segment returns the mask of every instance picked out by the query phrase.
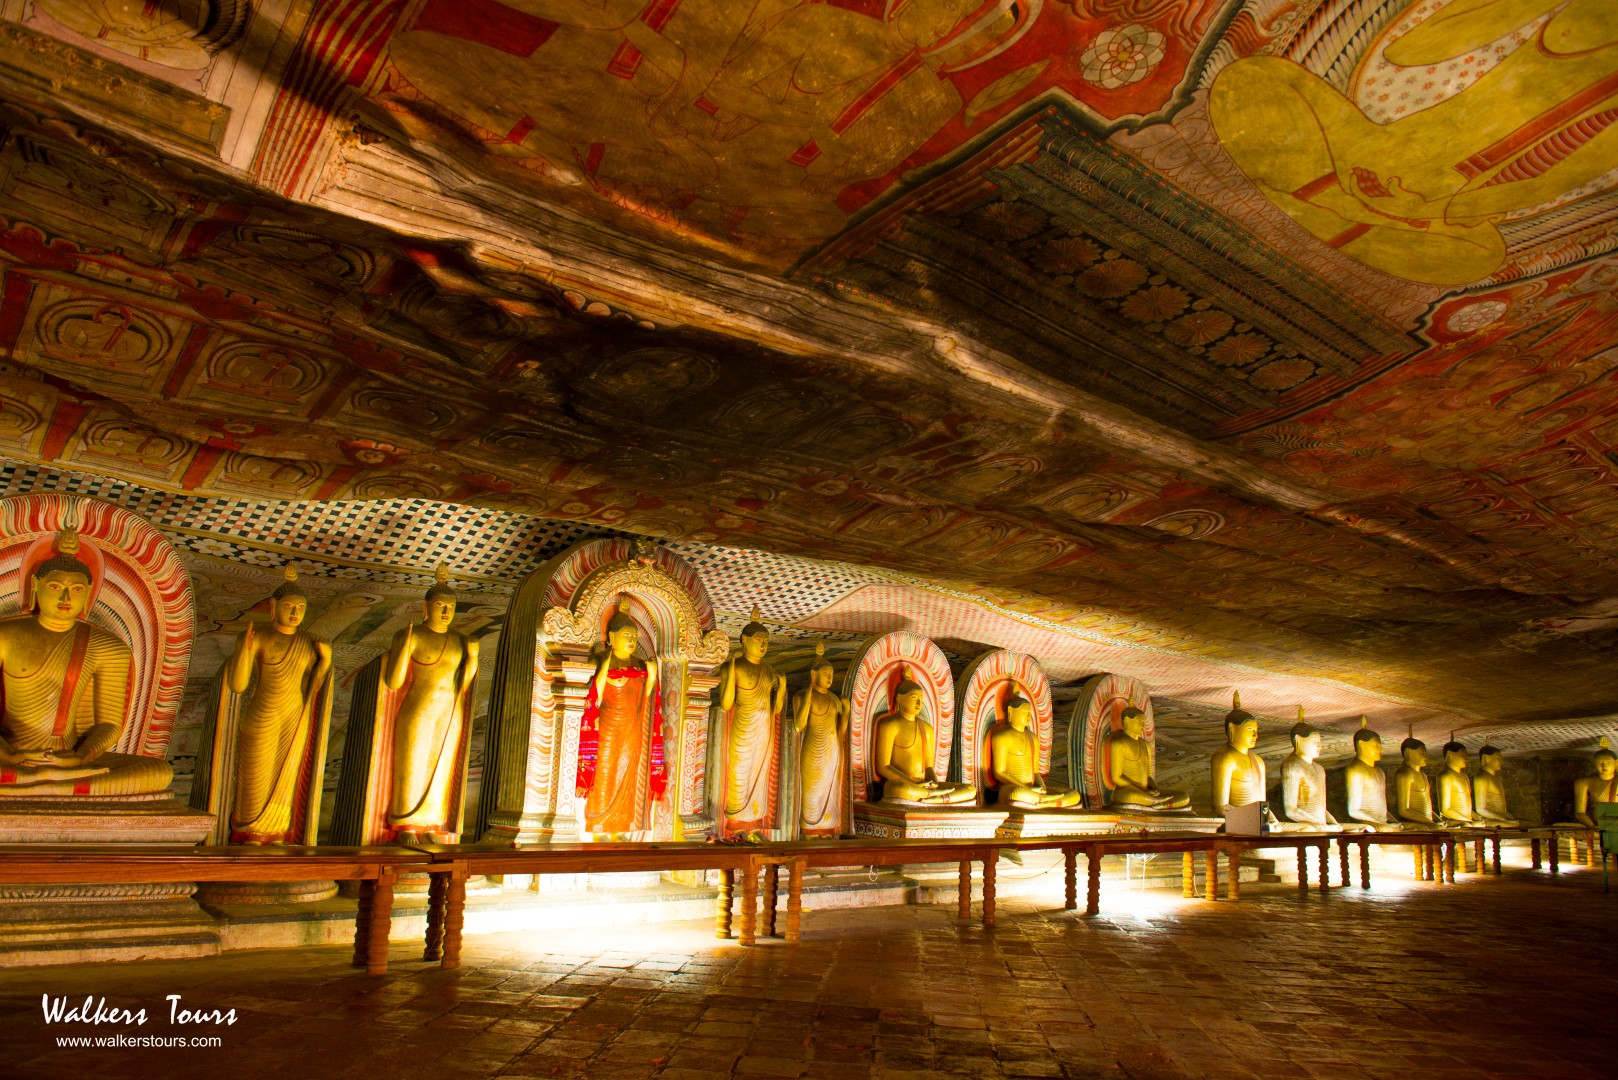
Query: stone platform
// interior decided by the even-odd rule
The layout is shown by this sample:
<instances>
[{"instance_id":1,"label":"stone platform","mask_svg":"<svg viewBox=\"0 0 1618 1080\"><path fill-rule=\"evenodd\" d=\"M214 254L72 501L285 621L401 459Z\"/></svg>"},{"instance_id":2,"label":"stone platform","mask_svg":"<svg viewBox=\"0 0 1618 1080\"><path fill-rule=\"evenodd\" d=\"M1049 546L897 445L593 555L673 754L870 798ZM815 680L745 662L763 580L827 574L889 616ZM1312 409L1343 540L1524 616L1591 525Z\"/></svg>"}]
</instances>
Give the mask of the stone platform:
<instances>
[{"instance_id":1,"label":"stone platform","mask_svg":"<svg viewBox=\"0 0 1618 1080\"><path fill-rule=\"evenodd\" d=\"M856 802L853 809L854 831L857 836L885 838L946 838L993 839L1008 816L1007 811L968 806L955 807L892 803L884 801L879 803Z\"/></svg>"},{"instance_id":2,"label":"stone platform","mask_svg":"<svg viewBox=\"0 0 1618 1080\"><path fill-rule=\"evenodd\" d=\"M64 797L0 799L0 844L167 844L192 845L205 841L214 824L213 815L190 808L167 792L114 798Z\"/></svg>"},{"instance_id":3,"label":"stone platform","mask_svg":"<svg viewBox=\"0 0 1618 1080\"><path fill-rule=\"evenodd\" d=\"M1104 811L1089 811L1080 809L1026 810L1013 809L1009 811L1005 821L998 826L995 836L1007 838L1037 838L1100 835L1112 833L1120 817L1116 813Z\"/></svg>"},{"instance_id":4,"label":"stone platform","mask_svg":"<svg viewBox=\"0 0 1618 1080\"><path fill-rule=\"evenodd\" d=\"M1149 833L1185 832L1205 834L1215 834L1224 827L1224 819L1220 817L1201 817L1186 811L1150 812L1124 810L1118 812L1118 824L1115 831Z\"/></svg>"}]
</instances>

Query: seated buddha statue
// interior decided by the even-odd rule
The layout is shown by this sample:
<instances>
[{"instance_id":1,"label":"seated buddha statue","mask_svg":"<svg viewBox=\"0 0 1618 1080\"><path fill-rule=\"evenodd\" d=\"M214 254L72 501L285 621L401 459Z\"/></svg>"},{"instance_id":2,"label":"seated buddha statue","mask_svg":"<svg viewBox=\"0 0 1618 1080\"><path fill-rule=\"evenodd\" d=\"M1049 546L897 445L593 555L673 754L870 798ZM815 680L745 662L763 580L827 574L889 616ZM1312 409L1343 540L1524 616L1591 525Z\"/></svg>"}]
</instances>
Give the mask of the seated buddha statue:
<instances>
[{"instance_id":1,"label":"seated buddha statue","mask_svg":"<svg viewBox=\"0 0 1618 1080\"><path fill-rule=\"evenodd\" d=\"M910 679L907 669L902 669L893 710L876 719L875 727L874 772L884 783L882 801L956 805L976 803L977 793L974 785L939 782L933 776L932 764L935 746L933 726L922 715L926 695L920 685Z\"/></svg>"},{"instance_id":2,"label":"seated buddha statue","mask_svg":"<svg viewBox=\"0 0 1618 1080\"><path fill-rule=\"evenodd\" d=\"M1128 707L1121 714L1122 727L1107 737L1104 755L1108 772L1105 782L1108 793L1108 805L1138 811L1169 811L1189 808L1190 800L1186 793L1158 788L1152 773L1153 756L1151 746L1144 738L1146 715L1140 708Z\"/></svg>"},{"instance_id":3,"label":"seated buddha statue","mask_svg":"<svg viewBox=\"0 0 1618 1080\"><path fill-rule=\"evenodd\" d=\"M1381 739L1378 733L1367 728L1367 719L1362 715L1360 729L1355 732L1353 738L1354 760L1344 769L1347 794L1347 812L1350 819L1377 831L1392 831L1400 828L1400 824L1389 816L1386 797L1386 778L1378 764L1383 754Z\"/></svg>"},{"instance_id":4,"label":"seated buddha statue","mask_svg":"<svg viewBox=\"0 0 1618 1080\"><path fill-rule=\"evenodd\" d=\"M1304 827L1300 831L1334 832L1342 831L1342 827L1326 808L1326 771L1317 761L1320 750L1320 732L1302 720L1302 711L1300 707L1300 720L1291 730L1293 750L1282 763L1283 816L1288 824Z\"/></svg>"},{"instance_id":5,"label":"seated buddha statue","mask_svg":"<svg viewBox=\"0 0 1618 1080\"><path fill-rule=\"evenodd\" d=\"M1239 694L1233 697L1233 707L1224 720L1227 743L1212 755L1210 760L1213 800L1216 812L1224 816L1233 808L1265 801L1267 777L1263 759L1254 752L1258 737L1257 717L1241 709Z\"/></svg>"},{"instance_id":6,"label":"seated buddha statue","mask_svg":"<svg viewBox=\"0 0 1618 1080\"><path fill-rule=\"evenodd\" d=\"M1048 782L1037 773L1039 754L1038 739L1032 729L1032 703L1018 693L1006 701L1004 720L992 726L988 736L988 772L998 784L1000 806L1029 810L1070 808L1081 804L1082 796L1077 792Z\"/></svg>"},{"instance_id":7,"label":"seated buddha statue","mask_svg":"<svg viewBox=\"0 0 1618 1080\"><path fill-rule=\"evenodd\" d=\"M0 797L85 796L119 796L160 792L168 787L173 773L165 760L112 753L124 727L132 669L132 651L117 635L86 620L94 580L90 568L76 556L81 542L74 529L66 526L59 535L55 556L40 563L29 577L30 611L0 621Z\"/></svg>"},{"instance_id":8,"label":"seated buddha statue","mask_svg":"<svg viewBox=\"0 0 1618 1080\"><path fill-rule=\"evenodd\" d=\"M1439 817L1452 827L1475 827L1483 824L1474 813L1471 776L1468 770L1468 755L1466 747L1452 737L1443 748L1445 767L1439 775L1437 782Z\"/></svg>"},{"instance_id":9,"label":"seated buddha statue","mask_svg":"<svg viewBox=\"0 0 1618 1080\"><path fill-rule=\"evenodd\" d=\"M1487 744L1479 750L1479 771L1472 777L1472 794L1474 815L1484 824L1515 828L1520 822L1509 814L1505 788L1501 774L1503 770L1503 755L1499 748Z\"/></svg>"},{"instance_id":10,"label":"seated buddha statue","mask_svg":"<svg viewBox=\"0 0 1618 1080\"><path fill-rule=\"evenodd\" d=\"M1394 813L1399 820L1406 823L1433 827L1442 824L1434 811L1430 783L1424 771L1427 761L1427 750L1424 742L1416 739L1412 735L1401 743L1402 764L1395 774L1396 803Z\"/></svg>"},{"instance_id":11,"label":"seated buddha statue","mask_svg":"<svg viewBox=\"0 0 1618 1080\"><path fill-rule=\"evenodd\" d=\"M1576 780L1574 786L1574 817L1580 823L1591 828L1596 827L1593 808L1594 804L1618 802L1618 755L1614 754L1606 737L1602 737L1597 751L1592 759L1597 775Z\"/></svg>"}]
</instances>

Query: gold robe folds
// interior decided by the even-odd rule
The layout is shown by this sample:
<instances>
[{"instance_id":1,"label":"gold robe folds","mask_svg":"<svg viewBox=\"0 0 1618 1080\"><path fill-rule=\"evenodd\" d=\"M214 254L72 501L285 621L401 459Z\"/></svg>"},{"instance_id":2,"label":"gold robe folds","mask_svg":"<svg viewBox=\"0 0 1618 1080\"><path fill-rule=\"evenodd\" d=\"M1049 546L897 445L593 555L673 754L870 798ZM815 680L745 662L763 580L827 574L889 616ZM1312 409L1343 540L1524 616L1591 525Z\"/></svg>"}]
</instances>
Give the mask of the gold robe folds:
<instances>
[{"instance_id":1,"label":"gold robe folds","mask_svg":"<svg viewBox=\"0 0 1618 1080\"><path fill-rule=\"evenodd\" d=\"M778 803L781 779L778 746L780 719L774 710L775 672L768 664L758 664L753 685L747 684L741 671L737 671L734 706L724 719L725 742L722 760L724 771L724 793L721 832L727 835L745 831L779 828Z\"/></svg>"},{"instance_id":2,"label":"gold robe folds","mask_svg":"<svg viewBox=\"0 0 1618 1080\"><path fill-rule=\"evenodd\" d=\"M798 759L798 770L801 781L801 793L799 801L799 827L803 837L836 837L843 832L844 753L837 726L840 715L837 699L824 694L826 704L817 710L815 698L810 699L808 721L802 733Z\"/></svg>"},{"instance_id":3,"label":"gold robe folds","mask_svg":"<svg viewBox=\"0 0 1618 1080\"><path fill-rule=\"evenodd\" d=\"M465 646L458 643L460 657L439 656L437 663L422 663L411 658L405 684L398 691L382 694L379 704L385 712L378 725L388 740L390 798L384 819L388 830L434 831L458 838L461 829L463 798L472 705L472 687L457 695L455 687L465 656Z\"/></svg>"}]
</instances>

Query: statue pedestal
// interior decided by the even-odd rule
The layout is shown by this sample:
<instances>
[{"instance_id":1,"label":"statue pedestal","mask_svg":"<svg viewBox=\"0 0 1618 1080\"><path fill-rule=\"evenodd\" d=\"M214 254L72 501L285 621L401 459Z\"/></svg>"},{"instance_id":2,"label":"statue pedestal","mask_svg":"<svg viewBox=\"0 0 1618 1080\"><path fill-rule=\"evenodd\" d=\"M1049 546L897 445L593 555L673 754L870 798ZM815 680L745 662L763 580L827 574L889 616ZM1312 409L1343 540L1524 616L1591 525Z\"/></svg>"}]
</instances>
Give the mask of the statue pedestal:
<instances>
[{"instance_id":1,"label":"statue pedestal","mask_svg":"<svg viewBox=\"0 0 1618 1080\"><path fill-rule=\"evenodd\" d=\"M196 903L193 883L150 883L146 884L20 884L0 886L0 967L149 959L169 959L216 955L220 950L220 924ZM195 845L213 829L214 816L187 808L166 792L117 798L74 797L0 800L0 843L24 844L151 845Z\"/></svg>"},{"instance_id":2,"label":"statue pedestal","mask_svg":"<svg viewBox=\"0 0 1618 1080\"><path fill-rule=\"evenodd\" d=\"M856 836L895 838L953 838L992 839L1008 816L1007 811L969 806L932 806L884 802L856 802L853 809L854 829Z\"/></svg>"},{"instance_id":3,"label":"statue pedestal","mask_svg":"<svg viewBox=\"0 0 1618 1080\"><path fill-rule=\"evenodd\" d=\"M1113 832L1120 815L1105 811L1090 811L1077 808L1064 809L1033 810L1011 809L1004 822L997 828L995 836L1007 838L1040 838L1107 834Z\"/></svg>"},{"instance_id":4,"label":"statue pedestal","mask_svg":"<svg viewBox=\"0 0 1618 1080\"><path fill-rule=\"evenodd\" d=\"M1224 827L1224 819L1220 817L1197 817L1190 811L1151 812L1136 810L1119 810L1116 831L1149 833L1182 832L1213 834L1218 832Z\"/></svg>"}]
</instances>

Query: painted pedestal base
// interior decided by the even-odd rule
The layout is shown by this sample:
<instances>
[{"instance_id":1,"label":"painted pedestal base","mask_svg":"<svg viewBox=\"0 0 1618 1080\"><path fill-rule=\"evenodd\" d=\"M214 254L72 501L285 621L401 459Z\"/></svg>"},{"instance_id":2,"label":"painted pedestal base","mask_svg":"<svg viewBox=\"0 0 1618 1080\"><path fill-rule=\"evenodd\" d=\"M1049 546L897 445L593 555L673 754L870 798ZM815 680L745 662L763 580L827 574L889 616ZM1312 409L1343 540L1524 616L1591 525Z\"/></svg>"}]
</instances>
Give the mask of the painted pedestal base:
<instances>
[{"instance_id":1,"label":"painted pedestal base","mask_svg":"<svg viewBox=\"0 0 1618 1080\"><path fill-rule=\"evenodd\" d=\"M0 886L0 968L120 960L183 958L218 954L221 945L218 924L195 902L193 883L157 884L21 884ZM99 799L80 798L0 799L0 844L193 845L204 840L213 827L214 816L181 805L167 792L152 796Z\"/></svg>"},{"instance_id":2,"label":"painted pedestal base","mask_svg":"<svg viewBox=\"0 0 1618 1080\"><path fill-rule=\"evenodd\" d=\"M1187 812L1168 812L1154 813L1138 811L1123 810L1118 813L1117 832L1159 833L1180 832L1211 834L1219 832L1225 823L1222 817L1199 817Z\"/></svg>"},{"instance_id":3,"label":"painted pedestal base","mask_svg":"<svg viewBox=\"0 0 1618 1080\"><path fill-rule=\"evenodd\" d=\"M993 838L1008 816L1007 811L967 806L958 807L900 804L885 802L855 802L853 816L856 836L906 838L952 838L985 839Z\"/></svg>"},{"instance_id":4,"label":"painted pedestal base","mask_svg":"<svg viewBox=\"0 0 1618 1080\"><path fill-rule=\"evenodd\" d=\"M1119 815L1111 812L1076 809L1027 810L1013 809L996 831L997 837L1012 838L1036 838L1110 834L1119 820Z\"/></svg>"}]
</instances>

